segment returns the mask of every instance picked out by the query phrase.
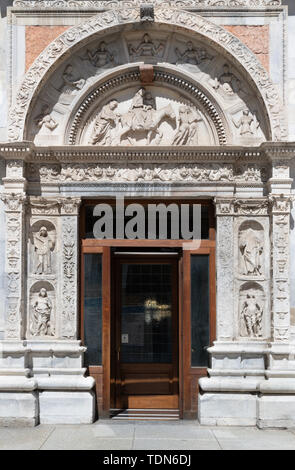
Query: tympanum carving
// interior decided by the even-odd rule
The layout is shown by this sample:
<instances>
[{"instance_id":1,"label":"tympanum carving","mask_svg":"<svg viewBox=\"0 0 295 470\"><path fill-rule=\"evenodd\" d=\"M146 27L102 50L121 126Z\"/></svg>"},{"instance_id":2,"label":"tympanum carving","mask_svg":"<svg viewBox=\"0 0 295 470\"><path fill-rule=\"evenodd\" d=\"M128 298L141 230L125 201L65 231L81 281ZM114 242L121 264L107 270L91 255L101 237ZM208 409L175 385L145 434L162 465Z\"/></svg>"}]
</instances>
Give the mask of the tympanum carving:
<instances>
[{"instance_id":1,"label":"tympanum carving","mask_svg":"<svg viewBox=\"0 0 295 470\"><path fill-rule=\"evenodd\" d=\"M145 56L162 56L164 49L164 44L160 42L156 44L151 38L149 34L145 33L143 37L141 42L136 46L132 44L133 43L128 44L129 55L133 57Z\"/></svg>"}]
</instances>

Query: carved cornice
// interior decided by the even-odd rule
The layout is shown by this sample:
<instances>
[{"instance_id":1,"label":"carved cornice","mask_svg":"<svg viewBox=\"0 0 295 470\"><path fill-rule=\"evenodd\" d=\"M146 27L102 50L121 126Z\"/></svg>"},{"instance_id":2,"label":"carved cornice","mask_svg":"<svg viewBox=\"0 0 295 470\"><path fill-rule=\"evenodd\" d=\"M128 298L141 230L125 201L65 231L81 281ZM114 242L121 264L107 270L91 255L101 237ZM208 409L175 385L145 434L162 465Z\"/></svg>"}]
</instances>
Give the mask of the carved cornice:
<instances>
[{"instance_id":1,"label":"carved cornice","mask_svg":"<svg viewBox=\"0 0 295 470\"><path fill-rule=\"evenodd\" d=\"M82 23L69 29L62 34L47 47L35 61L28 71L19 89L9 117L9 139L14 142L23 140L26 117L31 101L37 94L41 86L46 80L46 75L52 72L58 63L81 45L87 43L95 34L110 31L115 27L126 24L140 24L140 13L139 8L120 8L122 9L109 10L93 16ZM236 37L221 27L194 13L189 13L185 11L166 7L160 6L155 8L155 23L179 27L198 34L206 41L211 41L216 49L224 51L241 67L255 86L262 98L269 114L273 140L284 140L287 135L283 106L280 100L277 89L271 81L267 73L256 56Z\"/></svg>"},{"instance_id":2,"label":"carved cornice","mask_svg":"<svg viewBox=\"0 0 295 470\"><path fill-rule=\"evenodd\" d=\"M55 8L70 9L77 8L85 10L90 9L112 9L126 7L128 8L140 5L143 0L130 0L128 1L108 0L30 0L14 0L13 5L15 7L28 8L57 9ZM215 7L213 8L223 7L236 9L239 8L247 8L276 7L281 5L281 0L172 0L168 1L162 0L148 0L150 4L158 5L160 4L168 7L172 6L185 9L202 8Z\"/></svg>"}]
</instances>

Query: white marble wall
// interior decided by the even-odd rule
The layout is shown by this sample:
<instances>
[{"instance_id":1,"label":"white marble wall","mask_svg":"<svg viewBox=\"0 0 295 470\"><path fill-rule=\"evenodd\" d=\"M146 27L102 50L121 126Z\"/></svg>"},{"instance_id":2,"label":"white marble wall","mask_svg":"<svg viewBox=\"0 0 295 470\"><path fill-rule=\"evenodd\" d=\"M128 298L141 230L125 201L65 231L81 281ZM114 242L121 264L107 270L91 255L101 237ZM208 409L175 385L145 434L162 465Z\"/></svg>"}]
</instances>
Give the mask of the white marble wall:
<instances>
[{"instance_id":1,"label":"white marble wall","mask_svg":"<svg viewBox=\"0 0 295 470\"><path fill-rule=\"evenodd\" d=\"M0 141L4 141L7 140L7 135L6 131L7 123L7 70L7 58L8 50L7 29L6 16L0 16L0 107L1 111L0 116Z\"/></svg>"},{"instance_id":2,"label":"white marble wall","mask_svg":"<svg viewBox=\"0 0 295 470\"><path fill-rule=\"evenodd\" d=\"M4 274L5 247L5 232L3 229L5 227L5 223L4 219L5 217L4 208L4 204L0 199L0 226L2 229L0 229L0 340L4 338L4 313L5 297ZM5 175L5 168L4 161L0 158L0 194L3 189L2 179Z\"/></svg>"}]
</instances>

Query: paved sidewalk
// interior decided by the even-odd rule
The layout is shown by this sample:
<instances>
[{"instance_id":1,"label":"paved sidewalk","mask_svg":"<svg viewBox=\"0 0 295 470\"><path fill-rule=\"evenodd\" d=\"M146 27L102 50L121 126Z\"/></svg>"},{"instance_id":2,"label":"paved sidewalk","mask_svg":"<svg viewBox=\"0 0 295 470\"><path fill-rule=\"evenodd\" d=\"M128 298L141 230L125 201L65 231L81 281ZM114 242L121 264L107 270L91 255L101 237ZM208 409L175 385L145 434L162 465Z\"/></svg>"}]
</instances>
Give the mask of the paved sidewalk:
<instances>
[{"instance_id":1,"label":"paved sidewalk","mask_svg":"<svg viewBox=\"0 0 295 470\"><path fill-rule=\"evenodd\" d=\"M248 450L295 449L295 429L285 430L261 430L250 427L204 427L190 421L179 421L168 423L152 422L112 422L108 420L102 420L90 425L40 425L34 428L14 428L0 427L0 449L26 450L24 449L41 450L147 450L232 450L243 449Z\"/></svg>"}]
</instances>

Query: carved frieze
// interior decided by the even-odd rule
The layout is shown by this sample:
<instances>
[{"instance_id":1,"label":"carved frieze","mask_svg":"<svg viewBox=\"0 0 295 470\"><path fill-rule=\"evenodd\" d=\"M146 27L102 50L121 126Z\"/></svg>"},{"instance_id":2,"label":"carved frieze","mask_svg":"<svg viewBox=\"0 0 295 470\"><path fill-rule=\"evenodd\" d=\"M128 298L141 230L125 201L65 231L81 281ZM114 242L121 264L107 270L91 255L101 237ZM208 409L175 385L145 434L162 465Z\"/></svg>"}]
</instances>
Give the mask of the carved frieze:
<instances>
[{"instance_id":1,"label":"carved frieze","mask_svg":"<svg viewBox=\"0 0 295 470\"><path fill-rule=\"evenodd\" d=\"M142 0L110 1L112 0L71 0L70 2L67 0L14 0L13 6L18 7L34 8L38 7L45 8L68 8L70 9L79 7L84 9L93 8L120 8L124 6L130 7L143 4ZM167 1L163 0L150 0L146 3L154 5L163 5L167 7L175 6L180 8L199 7L227 7L229 8L250 7L281 6L281 0L171 0Z\"/></svg>"}]
</instances>

